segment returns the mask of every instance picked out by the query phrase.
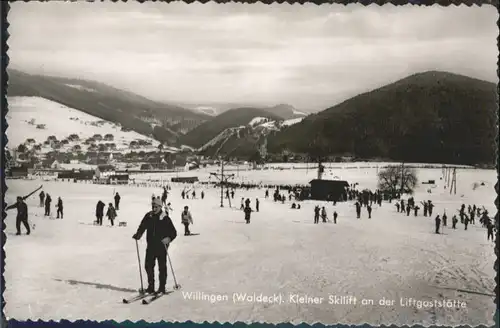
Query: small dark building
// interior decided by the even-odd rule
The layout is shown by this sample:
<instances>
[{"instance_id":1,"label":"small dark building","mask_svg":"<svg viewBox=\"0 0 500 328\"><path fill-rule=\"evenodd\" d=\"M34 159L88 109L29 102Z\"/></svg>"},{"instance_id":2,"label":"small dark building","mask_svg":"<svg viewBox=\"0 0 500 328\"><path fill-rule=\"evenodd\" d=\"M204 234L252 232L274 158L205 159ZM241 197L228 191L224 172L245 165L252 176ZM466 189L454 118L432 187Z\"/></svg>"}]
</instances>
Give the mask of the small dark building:
<instances>
[{"instance_id":1,"label":"small dark building","mask_svg":"<svg viewBox=\"0 0 500 328\"><path fill-rule=\"evenodd\" d=\"M12 178L26 178L28 175L28 167L26 166L20 166L18 167L12 167L10 168L8 176Z\"/></svg>"},{"instance_id":2,"label":"small dark building","mask_svg":"<svg viewBox=\"0 0 500 328\"><path fill-rule=\"evenodd\" d=\"M59 172L58 175L58 179L83 180L93 180L95 172L91 170L72 170L70 171L66 170L68 171Z\"/></svg>"},{"instance_id":3,"label":"small dark building","mask_svg":"<svg viewBox=\"0 0 500 328\"><path fill-rule=\"evenodd\" d=\"M349 186L348 182L343 180L329 180L315 179L310 181L311 190L310 191L310 199L316 200L333 201L343 201L347 199L347 189Z\"/></svg>"},{"instance_id":4,"label":"small dark building","mask_svg":"<svg viewBox=\"0 0 500 328\"><path fill-rule=\"evenodd\" d=\"M129 175L127 174L115 174L109 176L109 183L112 184L128 184L129 180Z\"/></svg>"},{"instance_id":5,"label":"small dark building","mask_svg":"<svg viewBox=\"0 0 500 328\"><path fill-rule=\"evenodd\" d=\"M199 181L198 178L199 177L173 177L172 179L171 177L171 182L189 183L194 183Z\"/></svg>"}]
</instances>

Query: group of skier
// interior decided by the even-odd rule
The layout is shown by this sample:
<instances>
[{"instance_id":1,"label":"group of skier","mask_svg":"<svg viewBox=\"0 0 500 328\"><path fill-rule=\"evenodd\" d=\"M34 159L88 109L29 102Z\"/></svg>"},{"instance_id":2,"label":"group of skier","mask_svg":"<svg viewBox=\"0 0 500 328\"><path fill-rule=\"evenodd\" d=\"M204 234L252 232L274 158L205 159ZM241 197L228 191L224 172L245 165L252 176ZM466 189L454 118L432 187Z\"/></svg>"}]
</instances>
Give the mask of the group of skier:
<instances>
[{"instance_id":1,"label":"group of skier","mask_svg":"<svg viewBox=\"0 0 500 328\"><path fill-rule=\"evenodd\" d=\"M474 206L468 205L466 214L466 207L463 203L458 211L460 220L457 217L457 215L453 215L452 220L452 229L456 229L456 226L459 220L461 224L464 224L464 230L467 230L469 224L475 225L475 220L476 216L481 218L479 220L483 228L486 228L487 234L487 240L495 241L494 238L494 232L497 228L495 224L488 215L488 211L484 208L482 209L478 207L474 204ZM447 216L445 211L442 217L438 214L435 219L435 233L439 235L441 226L447 226Z\"/></svg>"},{"instance_id":2,"label":"group of skier","mask_svg":"<svg viewBox=\"0 0 500 328\"><path fill-rule=\"evenodd\" d=\"M40 203L40 207L44 207L45 211L44 216L50 216L51 212L50 206L52 201L50 194L46 193L42 190L39 194ZM64 214L63 209L63 202L61 198L62 197L58 197L57 204L56 203L57 213L57 219L61 218L62 220Z\"/></svg>"}]
</instances>

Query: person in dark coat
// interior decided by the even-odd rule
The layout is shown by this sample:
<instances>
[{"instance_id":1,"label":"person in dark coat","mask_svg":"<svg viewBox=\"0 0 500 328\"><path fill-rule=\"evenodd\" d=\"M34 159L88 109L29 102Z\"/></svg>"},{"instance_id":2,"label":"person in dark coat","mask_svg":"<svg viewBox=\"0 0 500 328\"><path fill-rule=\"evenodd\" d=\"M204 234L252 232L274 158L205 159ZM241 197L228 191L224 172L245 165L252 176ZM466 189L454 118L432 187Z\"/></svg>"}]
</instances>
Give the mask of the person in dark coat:
<instances>
[{"instance_id":1,"label":"person in dark coat","mask_svg":"<svg viewBox=\"0 0 500 328\"><path fill-rule=\"evenodd\" d=\"M356 209L357 218L360 219L361 209L361 204L358 202L355 203Z\"/></svg>"},{"instance_id":2,"label":"person in dark coat","mask_svg":"<svg viewBox=\"0 0 500 328\"><path fill-rule=\"evenodd\" d=\"M371 219L372 207L373 206L369 205L368 204L367 209L369 217L367 218Z\"/></svg>"},{"instance_id":3,"label":"person in dark coat","mask_svg":"<svg viewBox=\"0 0 500 328\"><path fill-rule=\"evenodd\" d=\"M412 209L414 209L414 215L415 217L418 216L418 210L420 209L419 206L416 206Z\"/></svg>"},{"instance_id":4,"label":"person in dark coat","mask_svg":"<svg viewBox=\"0 0 500 328\"><path fill-rule=\"evenodd\" d=\"M111 226L114 226L114 221L117 216L117 214L115 208L114 208L112 203L109 203L108 205L108 209L106 215L111 222Z\"/></svg>"},{"instance_id":5,"label":"person in dark coat","mask_svg":"<svg viewBox=\"0 0 500 328\"><path fill-rule=\"evenodd\" d=\"M428 208L429 216L432 216L433 209L435 205L433 204L431 200L429 200L428 203Z\"/></svg>"},{"instance_id":6,"label":"person in dark coat","mask_svg":"<svg viewBox=\"0 0 500 328\"><path fill-rule=\"evenodd\" d=\"M50 208L51 202L52 200L50 195L48 194L46 194L45 201L45 216L50 216Z\"/></svg>"},{"instance_id":7,"label":"person in dark coat","mask_svg":"<svg viewBox=\"0 0 500 328\"><path fill-rule=\"evenodd\" d=\"M114 197L115 205L115 209L118 210L119 210L119 206L121 198L121 197L117 191Z\"/></svg>"},{"instance_id":8,"label":"person in dark coat","mask_svg":"<svg viewBox=\"0 0 500 328\"><path fill-rule=\"evenodd\" d=\"M443 224L443 226L447 226L447 216L445 211L442 218Z\"/></svg>"},{"instance_id":9,"label":"person in dark coat","mask_svg":"<svg viewBox=\"0 0 500 328\"><path fill-rule=\"evenodd\" d=\"M62 220L63 218L63 202L61 198L62 197L58 197L58 202L56 206L57 208L57 217L56 217L58 220L60 214Z\"/></svg>"},{"instance_id":10,"label":"person in dark coat","mask_svg":"<svg viewBox=\"0 0 500 328\"><path fill-rule=\"evenodd\" d=\"M438 234L440 233L439 230L441 222L440 216L438 214L435 219L435 226L436 228L435 233Z\"/></svg>"},{"instance_id":11,"label":"person in dark coat","mask_svg":"<svg viewBox=\"0 0 500 328\"><path fill-rule=\"evenodd\" d=\"M202 192L201 190L201 199L203 200L205 195L203 190Z\"/></svg>"},{"instance_id":12,"label":"person in dark coat","mask_svg":"<svg viewBox=\"0 0 500 328\"><path fill-rule=\"evenodd\" d=\"M335 211L334 210L333 216L334 224L338 223L337 222L338 213Z\"/></svg>"},{"instance_id":13,"label":"person in dark coat","mask_svg":"<svg viewBox=\"0 0 500 328\"><path fill-rule=\"evenodd\" d=\"M487 238L488 242L490 239L490 237L493 242L494 240L493 230L494 228L494 224L490 222L487 227Z\"/></svg>"},{"instance_id":14,"label":"person in dark coat","mask_svg":"<svg viewBox=\"0 0 500 328\"><path fill-rule=\"evenodd\" d=\"M16 224L16 231L17 229L16 235L21 235L21 224L22 222L27 231L27 235L31 234L30 233L30 226L28 222L28 211L27 204L24 202L25 198L23 197L18 196L17 199L16 203L9 206L5 208L6 211L12 209L17 209Z\"/></svg>"},{"instance_id":15,"label":"person in dark coat","mask_svg":"<svg viewBox=\"0 0 500 328\"><path fill-rule=\"evenodd\" d=\"M455 229L456 229L456 224L458 223L458 219L457 219L456 215L453 215L452 220L452 228Z\"/></svg>"},{"instance_id":16,"label":"person in dark coat","mask_svg":"<svg viewBox=\"0 0 500 328\"><path fill-rule=\"evenodd\" d=\"M39 195L40 203L40 207L43 207L44 205L45 194L43 190L42 190Z\"/></svg>"},{"instance_id":17,"label":"person in dark coat","mask_svg":"<svg viewBox=\"0 0 500 328\"><path fill-rule=\"evenodd\" d=\"M319 206L315 206L314 211L314 223L317 224L319 223L320 210Z\"/></svg>"},{"instance_id":18,"label":"person in dark coat","mask_svg":"<svg viewBox=\"0 0 500 328\"><path fill-rule=\"evenodd\" d=\"M147 230L147 244L145 266L148 282L147 293L153 293L155 284L154 273L155 262L158 261L159 273L159 286L158 293L165 293L166 282L167 278L167 265L166 261L168 246L174 241L177 236L177 232L170 218L166 214L162 212L162 205L161 200L154 200L152 203L152 211L146 213L139 226L137 231L132 237L138 241Z\"/></svg>"},{"instance_id":19,"label":"person in dark coat","mask_svg":"<svg viewBox=\"0 0 500 328\"><path fill-rule=\"evenodd\" d=\"M247 202L244 208L244 209L246 224L248 224L250 223L250 219L252 211L251 207L248 205L251 203Z\"/></svg>"},{"instance_id":20,"label":"person in dark coat","mask_svg":"<svg viewBox=\"0 0 500 328\"><path fill-rule=\"evenodd\" d=\"M104 210L105 204L100 200L99 200L96 206L96 212L97 224L102 226L102 221L104 214Z\"/></svg>"},{"instance_id":21,"label":"person in dark coat","mask_svg":"<svg viewBox=\"0 0 500 328\"><path fill-rule=\"evenodd\" d=\"M255 201L256 203L256 212L259 212L260 204L260 202L258 198L257 197Z\"/></svg>"}]
</instances>

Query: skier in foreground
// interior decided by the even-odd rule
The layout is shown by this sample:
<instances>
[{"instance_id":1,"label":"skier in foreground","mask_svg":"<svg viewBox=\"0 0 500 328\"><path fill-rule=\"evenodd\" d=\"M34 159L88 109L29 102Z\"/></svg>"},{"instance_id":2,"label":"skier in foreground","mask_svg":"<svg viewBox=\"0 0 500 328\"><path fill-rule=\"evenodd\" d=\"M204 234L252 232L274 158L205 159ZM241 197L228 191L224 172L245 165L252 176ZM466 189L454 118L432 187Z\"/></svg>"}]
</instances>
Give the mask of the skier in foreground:
<instances>
[{"instance_id":1,"label":"skier in foreground","mask_svg":"<svg viewBox=\"0 0 500 328\"><path fill-rule=\"evenodd\" d=\"M146 252L145 265L148 281L147 293L154 293L154 270L155 262L158 261L159 271L159 288L157 293L166 293L167 266L166 262L168 245L178 236L176 230L171 220L168 215L162 212L162 201L157 198L152 201L152 211L147 213L142 220L137 231L132 238L139 240L147 229L147 247Z\"/></svg>"}]
</instances>

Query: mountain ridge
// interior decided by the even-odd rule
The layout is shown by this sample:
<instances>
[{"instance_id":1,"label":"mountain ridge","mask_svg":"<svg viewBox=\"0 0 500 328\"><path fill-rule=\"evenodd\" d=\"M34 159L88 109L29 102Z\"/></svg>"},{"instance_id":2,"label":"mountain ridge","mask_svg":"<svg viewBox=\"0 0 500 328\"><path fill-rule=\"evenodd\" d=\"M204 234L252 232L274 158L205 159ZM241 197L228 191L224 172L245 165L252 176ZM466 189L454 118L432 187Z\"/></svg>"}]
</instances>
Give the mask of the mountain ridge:
<instances>
[{"instance_id":1,"label":"mountain ridge","mask_svg":"<svg viewBox=\"0 0 500 328\"><path fill-rule=\"evenodd\" d=\"M301 122L271 135L268 144L270 152L278 153L285 149L299 153L307 153L314 157L348 154L359 158L385 158L401 161L445 162L452 164L475 164L475 162L494 162L495 152L494 141L496 128L497 88L494 83L448 72L428 71L411 75L397 81L358 95L318 113L310 115Z\"/></svg>"}]
</instances>

